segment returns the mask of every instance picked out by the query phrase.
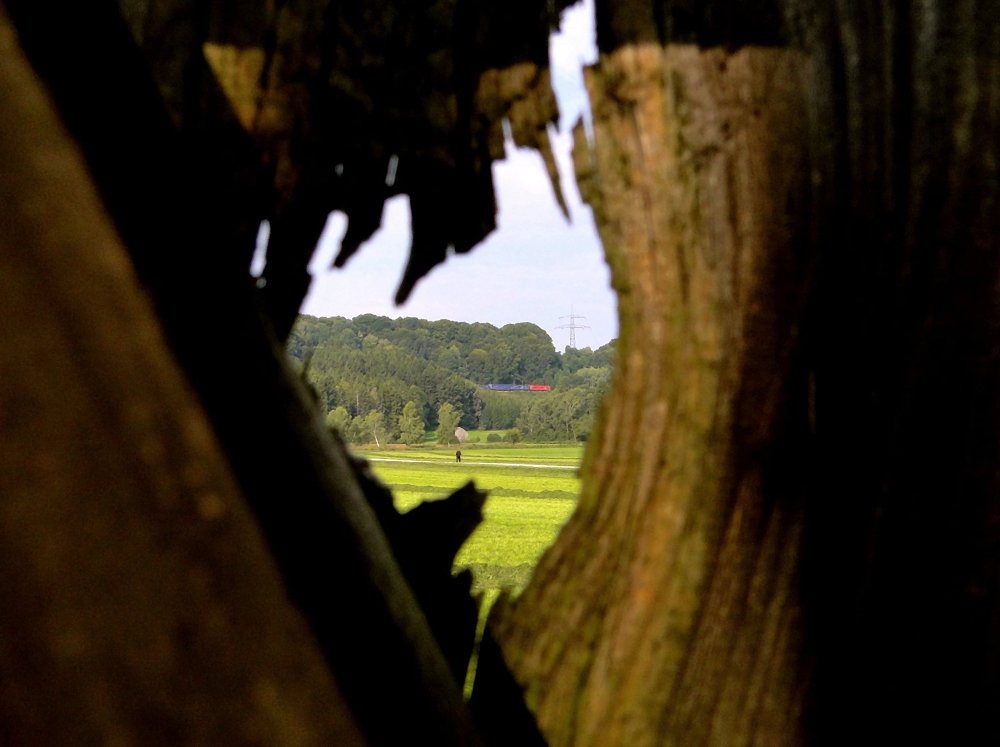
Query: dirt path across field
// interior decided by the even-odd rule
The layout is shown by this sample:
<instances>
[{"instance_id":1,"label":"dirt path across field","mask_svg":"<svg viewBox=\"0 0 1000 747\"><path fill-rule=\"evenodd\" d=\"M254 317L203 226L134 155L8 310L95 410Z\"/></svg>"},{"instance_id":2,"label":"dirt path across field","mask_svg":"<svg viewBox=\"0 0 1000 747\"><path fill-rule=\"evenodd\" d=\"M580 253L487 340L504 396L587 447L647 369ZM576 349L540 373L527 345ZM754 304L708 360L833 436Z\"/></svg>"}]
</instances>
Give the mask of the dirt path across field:
<instances>
[{"instance_id":1,"label":"dirt path across field","mask_svg":"<svg viewBox=\"0 0 1000 747\"><path fill-rule=\"evenodd\" d=\"M561 469L574 470L578 469L578 465L559 465L528 463L471 461L463 459L461 463L440 459L416 459L381 457L364 457L370 462L392 462L422 464L447 464L451 463L457 466L471 465L478 466L517 467L547 469Z\"/></svg>"}]
</instances>

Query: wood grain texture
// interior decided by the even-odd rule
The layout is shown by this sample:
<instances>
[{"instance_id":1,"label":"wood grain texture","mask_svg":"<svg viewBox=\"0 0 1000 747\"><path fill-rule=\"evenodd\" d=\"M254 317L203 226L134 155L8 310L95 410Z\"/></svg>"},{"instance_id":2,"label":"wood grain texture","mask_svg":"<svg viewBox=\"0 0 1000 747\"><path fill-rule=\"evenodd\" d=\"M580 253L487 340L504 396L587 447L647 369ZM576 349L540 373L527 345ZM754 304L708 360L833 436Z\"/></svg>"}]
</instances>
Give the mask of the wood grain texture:
<instances>
[{"instance_id":1,"label":"wood grain texture","mask_svg":"<svg viewBox=\"0 0 1000 747\"><path fill-rule=\"evenodd\" d=\"M589 71L588 84L594 111L594 147L578 141L576 157L586 198L592 203L618 290L622 329L615 383L602 411L599 441L588 451L580 507L524 594L499 620L494 629L551 745L737 744L796 739L797 706L802 696L796 651L800 629L795 591L802 520L787 486L771 484L765 451L788 419L784 399L797 342L793 326L806 281L793 229L784 218L787 204L800 198L805 148L802 90L809 70L800 53L753 47L733 53L687 45L622 47Z\"/></svg>"},{"instance_id":2,"label":"wood grain texture","mask_svg":"<svg viewBox=\"0 0 1000 747\"><path fill-rule=\"evenodd\" d=\"M1000 189L997 154L1000 111L1000 7L995 0L955 3L836 3L784 0L781 32L763 36L738 21L760 3L692 3L598 1L598 34L603 55L587 79L595 112L593 144L577 129L577 179L594 212L620 297L619 375L602 416L601 436L588 450L582 505L521 599L500 611L495 628L506 656L552 744L979 743L1000 737L993 712L1000 693L1000 566L999 381Z\"/></svg>"}]
</instances>

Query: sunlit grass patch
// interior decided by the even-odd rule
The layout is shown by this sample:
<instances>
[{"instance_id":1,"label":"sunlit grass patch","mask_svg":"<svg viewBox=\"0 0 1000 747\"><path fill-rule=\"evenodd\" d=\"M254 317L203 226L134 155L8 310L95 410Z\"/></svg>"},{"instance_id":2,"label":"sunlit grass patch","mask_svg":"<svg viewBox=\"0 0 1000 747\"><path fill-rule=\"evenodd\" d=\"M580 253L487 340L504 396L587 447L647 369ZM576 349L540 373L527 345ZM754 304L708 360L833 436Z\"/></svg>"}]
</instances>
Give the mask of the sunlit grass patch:
<instances>
[{"instance_id":1,"label":"sunlit grass patch","mask_svg":"<svg viewBox=\"0 0 1000 747\"><path fill-rule=\"evenodd\" d=\"M579 480L575 469L560 469L555 467L576 465L572 455L580 452L574 447L527 448L502 450L509 461L540 466L521 466L499 461L485 448L481 466L479 450L463 450L463 462L455 463L453 451L450 459L425 459L418 462L402 461L379 461L385 452L369 452L372 469L379 478L393 489L396 507L405 512L422 501L442 498L470 480L490 494L484 509L484 520L460 551L456 560L456 567L469 567L474 573L474 588L477 592L508 588L518 592L527 581L534 566L574 509L579 489ZM393 452L392 457L409 458L409 452Z\"/></svg>"}]
</instances>

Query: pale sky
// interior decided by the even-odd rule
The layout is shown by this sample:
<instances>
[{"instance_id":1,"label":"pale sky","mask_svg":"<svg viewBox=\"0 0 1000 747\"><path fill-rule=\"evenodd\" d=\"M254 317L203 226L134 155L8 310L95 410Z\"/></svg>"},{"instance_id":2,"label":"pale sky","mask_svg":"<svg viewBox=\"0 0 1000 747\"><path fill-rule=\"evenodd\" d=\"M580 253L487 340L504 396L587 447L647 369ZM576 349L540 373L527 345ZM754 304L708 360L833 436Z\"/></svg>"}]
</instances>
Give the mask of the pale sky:
<instances>
[{"instance_id":1,"label":"pale sky","mask_svg":"<svg viewBox=\"0 0 1000 747\"><path fill-rule=\"evenodd\" d=\"M569 224L558 210L539 154L508 145L507 158L493 167L499 209L497 229L469 254L452 256L418 283L406 304L396 307L392 300L402 273L410 241L408 199L402 195L387 202L382 227L341 270L329 269L346 226L344 215L333 213L310 268L315 280L301 310L309 315L354 317L368 312L393 318L404 316L488 323L498 326L518 322L533 322L547 331L560 352L569 342L569 329L558 329L571 313L587 318L575 321L590 328L576 330L577 347L599 347L618 335L616 301L589 207L581 202L572 173L570 127L588 109L579 67L596 59L592 0L587 0L563 16L562 33L553 39L550 48L553 79L561 110L560 134L554 134L553 143L572 220Z\"/></svg>"}]
</instances>

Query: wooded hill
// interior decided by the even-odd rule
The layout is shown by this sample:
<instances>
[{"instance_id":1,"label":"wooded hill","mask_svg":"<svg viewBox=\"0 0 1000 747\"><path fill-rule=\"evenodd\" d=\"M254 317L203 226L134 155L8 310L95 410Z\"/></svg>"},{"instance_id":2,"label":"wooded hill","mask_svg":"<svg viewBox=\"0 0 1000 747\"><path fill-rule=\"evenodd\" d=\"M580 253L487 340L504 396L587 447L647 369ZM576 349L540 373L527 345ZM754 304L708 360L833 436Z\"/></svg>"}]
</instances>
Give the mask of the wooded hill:
<instances>
[{"instance_id":1,"label":"wooded hill","mask_svg":"<svg viewBox=\"0 0 1000 747\"><path fill-rule=\"evenodd\" d=\"M426 429L437 429L440 406L448 403L461 413L459 424L468 429L520 429L526 438L539 441L570 440L585 437L610 379L615 341L595 350L567 348L558 354L548 333L533 323L516 323L498 328L490 324L422 320L414 318L391 319L369 314L350 319L303 316L297 321L288 342L288 354L303 367L332 423L351 441L372 441L372 425L392 442L401 439L400 419L408 402L414 402ZM551 392L495 392L482 388L490 383L550 384Z\"/></svg>"}]
</instances>

